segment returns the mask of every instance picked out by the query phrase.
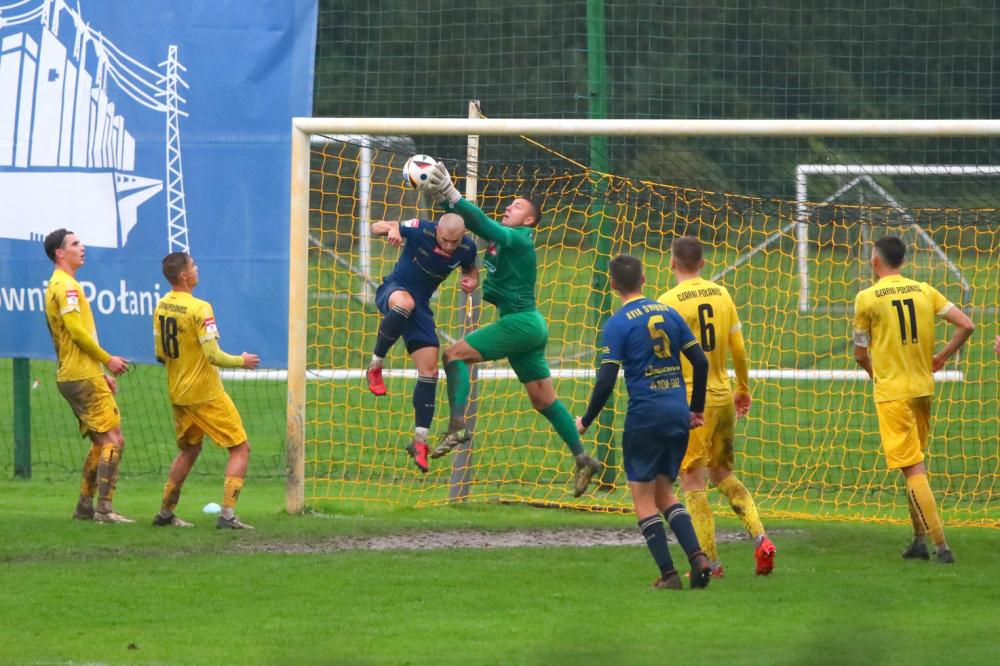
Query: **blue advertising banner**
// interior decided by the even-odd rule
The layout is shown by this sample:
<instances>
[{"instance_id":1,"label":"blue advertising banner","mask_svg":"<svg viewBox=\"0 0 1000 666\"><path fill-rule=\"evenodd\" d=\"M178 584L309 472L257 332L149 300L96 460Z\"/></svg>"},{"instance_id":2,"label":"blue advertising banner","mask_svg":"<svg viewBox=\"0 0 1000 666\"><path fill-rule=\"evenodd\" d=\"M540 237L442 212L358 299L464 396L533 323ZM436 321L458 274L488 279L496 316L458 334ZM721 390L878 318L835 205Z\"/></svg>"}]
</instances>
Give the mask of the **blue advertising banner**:
<instances>
[{"instance_id":1,"label":"blue advertising banner","mask_svg":"<svg viewBox=\"0 0 1000 666\"><path fill-rule=\"evenodd\" d=\"M42 239L60 226L74 231L86 247L86 261L76 276L92 306L101 345L111 354L153 363L152 316L156 301L170 289L160 270L161 259L171 251L188 251L198 263L201 282L194 295L213 303L224 350L258 352L263 367L280 368L286 365L290 132L291 117L311 115L317 0L250 2L243 0L147 0L137 3L114 0L0 0L0 357L55 358L44 315L44 289L54 267L44 253Z\"/></svg>"}]
</instances>

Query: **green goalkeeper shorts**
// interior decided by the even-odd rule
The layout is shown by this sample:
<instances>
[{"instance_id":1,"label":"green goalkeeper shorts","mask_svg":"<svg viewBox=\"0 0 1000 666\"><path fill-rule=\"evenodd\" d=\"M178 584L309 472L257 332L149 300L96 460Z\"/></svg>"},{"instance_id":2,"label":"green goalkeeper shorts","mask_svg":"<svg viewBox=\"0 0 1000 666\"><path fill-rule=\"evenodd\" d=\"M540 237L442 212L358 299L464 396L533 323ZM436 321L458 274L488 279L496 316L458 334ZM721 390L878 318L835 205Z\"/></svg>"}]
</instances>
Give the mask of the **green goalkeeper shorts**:
<instances>
[{"instance_id":1,"label":"green goalkeeper shorts","mask_svg":"<svg viewBox=\"0 0 1000 666\"><path fill-rule=\"evenodd\" d=\"M545 356L548 334L547 324L541 314L535 309L501 316L498 320L471 333L464 338L467 343L481 355L484 360L495 360L506 358L520 381L525 383L550 377L550 371Z\"/></svg>"}]
</instances>

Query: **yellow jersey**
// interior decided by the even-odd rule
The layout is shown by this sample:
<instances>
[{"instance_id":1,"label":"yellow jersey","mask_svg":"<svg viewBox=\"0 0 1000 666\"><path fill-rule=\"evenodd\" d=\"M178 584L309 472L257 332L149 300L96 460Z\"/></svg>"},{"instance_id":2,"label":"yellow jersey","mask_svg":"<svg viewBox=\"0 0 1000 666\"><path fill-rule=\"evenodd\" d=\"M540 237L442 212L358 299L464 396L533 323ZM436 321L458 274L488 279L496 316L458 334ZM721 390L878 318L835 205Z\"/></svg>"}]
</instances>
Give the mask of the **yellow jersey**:
<instances>
[{"instance_id":1,"label":"yellow jersey","mask_svg":"<svg viewBox=\"0 0 1000 666\"><path fill-rule=\"evenodd\" d=\"M695 333L709 362L709 371L707 383L706 406L715 406L732 403L733 393L727 369L727 355L738 350L741 358L734 357L741 392L748 392L746 363L741 330L741 325L734 302L726 288L711 281L696 277L682 282L659 296L657 300L676 309ZM689 396L692 389L692 367L686 358L682 358L683 373Z\"/></svg>"},{"instance_id":2,"label":"yellow jersey","mask_svg":"<svg viewBox=\"0 0 1000 666\"><path fill-rule=\"evenodd\" d=\"M166 364L169 397L174 405L189 405L211 401L221 396L224 392L218 369L210 363L201 346L202 342L220 337L211 304L187 293L171 291L160 300L154 312L153 326L155 353Z\"/></svg>"},{"instance_id":3,"label":"yellow jersey","mask_svg":"<svg viewBox=\"0 0 1000 666\"><path fill-rule=\"evenodd\" d=\"M854 331L854 345L869 348L875 386L874 396L876 403L933 395L932 359L935 333L935 316L945 315L954 305L929 284L912 280L899 275L892 275L881 279L873 286L859 292L855 300Z\"/></svg>"},{"instance_id":4,"label":"yellow jersey","mask_svg":"<svg viewBox=\"0 0 1000 666\"><path fill-rule=\"evenodd\" d=\"M49 280L45 294L45 305L46 319L58 361L57 381L73 381L102 376L103 372L101 365L111 357L99 345L93 313L78 281L61 269L56 268ZM72 336L65 318L72 313L78 315L78 326L82 325L83 332L92 338L92 344L79 345Z\"/></svg>"}]
</instances>

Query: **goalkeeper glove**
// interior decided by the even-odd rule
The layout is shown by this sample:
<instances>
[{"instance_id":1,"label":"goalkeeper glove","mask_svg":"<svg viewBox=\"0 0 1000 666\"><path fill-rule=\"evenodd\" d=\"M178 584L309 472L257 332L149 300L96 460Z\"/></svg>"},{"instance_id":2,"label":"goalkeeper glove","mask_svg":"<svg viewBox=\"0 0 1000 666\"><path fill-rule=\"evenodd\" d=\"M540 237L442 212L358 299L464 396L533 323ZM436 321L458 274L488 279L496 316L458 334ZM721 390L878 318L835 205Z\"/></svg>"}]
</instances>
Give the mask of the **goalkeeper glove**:
<instances>
[{"instance_id":1,"label":"goalkeeper glove","mask_svg":"<svg viewBox=\"0 0 1000 666\"><path fill-rule=\"evenodd\" d=\"M462 197L458 190L455 188L450 175L447 169L443 163L438 162L428 176L427 189L438 202L446 202L452 205L456 204Z\"/></svg>"}]
</instances>

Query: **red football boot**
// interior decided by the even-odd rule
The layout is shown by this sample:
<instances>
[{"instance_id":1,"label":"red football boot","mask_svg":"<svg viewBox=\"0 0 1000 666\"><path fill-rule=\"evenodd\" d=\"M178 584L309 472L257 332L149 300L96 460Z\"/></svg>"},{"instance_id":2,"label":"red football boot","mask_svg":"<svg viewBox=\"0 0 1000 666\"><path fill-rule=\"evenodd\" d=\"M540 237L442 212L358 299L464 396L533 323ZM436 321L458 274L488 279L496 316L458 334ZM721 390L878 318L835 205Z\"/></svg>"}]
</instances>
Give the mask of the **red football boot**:
<instances>
[{"instance_id":1,"label":"red football boot","mask_svg":"<svg viewBox=\"0 0 1000 666\"><path fill-rule=\"evenodd\" d=\"M761 543L755 550L754 554L756 561L756 574L763 576L768 575L772 572L774 565L773 561L776 551L775 546L767 536L763 536Z\"/></svg>"},{"instance_id":2,"label":"red football boot","mask_svg":"<svg viewBox=\"0 0 1000 666\"><path fill-rule=\"evenodd\" d=\"M424 473L428 472L429 467L428 458L429 447L426 443L414 441L405 448L420 471Z\"/></svg>"},{"instance_id":3,"label":"red football boot","mask_svg":"<svg viewBox=\"0 0 1000 666\"><path fill-rule=\"evenodd\" d=\"M369 389L374 395L379 396L386 395L387 389L383 380L382 371L382 366L374 366L368 368L366 372L366 376Z\"/></svg>"}]
</instances>

